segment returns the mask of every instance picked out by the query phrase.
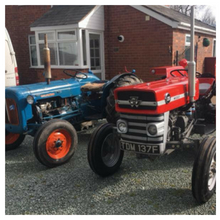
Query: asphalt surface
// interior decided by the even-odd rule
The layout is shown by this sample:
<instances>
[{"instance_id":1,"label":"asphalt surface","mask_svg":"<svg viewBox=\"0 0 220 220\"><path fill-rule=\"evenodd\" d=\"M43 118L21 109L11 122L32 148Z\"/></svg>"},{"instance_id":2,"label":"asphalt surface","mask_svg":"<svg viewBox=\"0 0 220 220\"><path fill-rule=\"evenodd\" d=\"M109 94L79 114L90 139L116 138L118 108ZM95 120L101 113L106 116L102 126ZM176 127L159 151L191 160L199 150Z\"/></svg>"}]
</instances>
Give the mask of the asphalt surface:
<instances>
[{"instance_id":1,"label":"asphalt surface","mask_svg":"<svg viewBox=\"0 0 220 220\"><path fill-rule=\"evenodd\" d=\"M12 151L6 152L5 167L5 215L38 215L43 214L58 215L91 215L95 214L118 215L182 215L216 215L216 194L207 203L200 205L194 199L191 192L191 175L194 158L194 152L191 148L183 151L176 151L166 156L161 157L152 162L148 159L137 159L135 154L130 152L126 152L120 170L112 176L106 178L102 178L96 175L90 168L87 159L87 145L92 129L79 133L79 143L78 148L74 156L67 164L51 169L47 168L38 162L33 153L32 147L33 137L26 137L20 147Z\"/></svg>"}]
</instances>

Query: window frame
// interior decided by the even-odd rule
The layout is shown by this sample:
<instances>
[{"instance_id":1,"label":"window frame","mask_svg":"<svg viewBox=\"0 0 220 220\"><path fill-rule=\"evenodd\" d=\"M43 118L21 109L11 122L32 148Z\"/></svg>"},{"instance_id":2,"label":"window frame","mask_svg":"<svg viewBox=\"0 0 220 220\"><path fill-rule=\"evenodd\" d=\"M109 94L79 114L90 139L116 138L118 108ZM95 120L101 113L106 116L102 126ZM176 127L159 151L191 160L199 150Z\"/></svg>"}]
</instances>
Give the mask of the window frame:
<instances>
[{"instance_id":1,"label":"window frame","mask_svg":"<svg viewBox=\"0 0 220 220\"><path fill-rule=\"evenodd\" d=\"M35 37L37 53L37 60L38 66L32 66L30 67L37 68L44 68L44 66L40 64L40 49L39 45L45 42L44 41L39 39L39 34L42 33L54 33L54 40L49 40L48 38L48 43L55 43L57 52L57 65L51 65L51 68L58 69L69 69L67 68L76 69L85 69L89 68L89 65L87 61L87 65L83 65L83 55L82 30L85 30L85 35L88 30L84 29L74 28L69 28L71 29L67 29L41 30L35 31ZM78 60L79 64L78 66L70 65L60 65L59 52L59 43L63 42L61 43L70 42L77 42L77 46ZM70 31L75 31L75 39L58 39L58 33L61 32L67 32ZM88 49L86 44L86 52L88 58ZM29 42L29 51L30 49L30 40ZM31 61L31 53L30 55L30 63ZM87 37L86 39L86 43L88 41Z\"/></svg>"},{"instance_id":2,"label":"window frame","mask_svg":"<svg viewBox=\"0 0 220 220\"><path fill-rule=\"evenodd\" d=\"M186 47L190 47L191 45L191 35L189 34L185 34L185 53L184 51L185 55L184 54L185 59L187 59L188 62L190 60L190 56L188 59L186 57ZM190 37L190 42L187 42L187 37Z\"/></svg>"},{"instance_id":3,"label":"window frame","mask_svg":"<svg viewBox=\"0 0 220 220\"><path fill-rule=\"evenodd\" d=\"M191 41L189 42L186 41L187 37L190 37L191 38L191 35L190 34L186 34L185 37L185 46L190 46L191 45ZM192 39L190 39L190 40L191 40Z\"/></svg>"},{"instance_id":4,"label":"window frame","mask_svg":"<svg viewBox=\"0 0 220 220\"><path fill-rule=\"evenodd\" d=\"M30 34L32 35L28 35L28 39L29 51L30 63L30 67L35 68L37 68L39 66L38 57L37 47L36 38L35 34ZM37 58L37 66L32 65L32 61L31 50L31 46L36 46ZM31 37L35 36L33 37L35 37L35 44L31 44L31 39L30 41Z\"/></svg>"}]
</instances>

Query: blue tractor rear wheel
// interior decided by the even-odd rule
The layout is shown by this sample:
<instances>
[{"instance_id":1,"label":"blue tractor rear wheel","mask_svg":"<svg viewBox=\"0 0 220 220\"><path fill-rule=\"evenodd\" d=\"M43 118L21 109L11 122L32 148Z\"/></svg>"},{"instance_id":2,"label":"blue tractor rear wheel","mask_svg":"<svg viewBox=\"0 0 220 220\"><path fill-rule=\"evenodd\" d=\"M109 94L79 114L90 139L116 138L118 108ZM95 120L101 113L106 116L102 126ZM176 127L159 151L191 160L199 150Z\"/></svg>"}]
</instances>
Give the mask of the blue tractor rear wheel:
<instances>
[{"instance_id":1,"label":"blue tractor rear wheel","mask_svg":"<svg viewBox=\"0 0 220 220\"><path fill-rule=\"evenodd\" d=\"M139 84L144 82L136 76L134 75L125 75L127 76L120 77L116 83L115 83L114 87L110 90L109 95L107 98L107 104L105 109L106 111L107 116L106 117L107 121L110 123L116 124L116 120L117 121L119 117L119 113L116 112L115 109L114 89L125 86Z\"/></svg>"}]
</instances>

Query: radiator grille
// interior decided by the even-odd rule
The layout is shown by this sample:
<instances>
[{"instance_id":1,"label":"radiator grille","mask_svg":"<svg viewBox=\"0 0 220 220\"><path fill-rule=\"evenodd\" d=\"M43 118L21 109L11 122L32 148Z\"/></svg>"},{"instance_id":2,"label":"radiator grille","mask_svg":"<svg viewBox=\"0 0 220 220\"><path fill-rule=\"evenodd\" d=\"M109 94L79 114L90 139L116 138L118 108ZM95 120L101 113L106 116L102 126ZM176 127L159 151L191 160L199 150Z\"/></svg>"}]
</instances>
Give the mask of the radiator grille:
<instances>
[{"instance_id":1,"label":"radiator grille","mask_svg":"<svg viewBox=\"0 0 220 220\"><path fill-rule=\"evenodd\" d=\"M134 91L124 91L122 92L118 92L118 98L117 102L120 108L133 109L150 110L154 110L158 107L157 106L155 95L153 92ZM137 103L137 105L134 104L134 105L131 103Z\"/></svg>"},{"instance_id":2,"label":"radiator grille","mask_svg":"<svg viewBox=\"0 0 220 220\"><path fill-rule=\"evenodd\" d=\"M148 116L144 115L126 114L122 113L120 115L120 119L126 120L126 121L128 125L128 132L125 134L121 134L121 137L123 140L140 142L149 143L163 143L164 139L164 136L163 131L160 135L156 136L153 136L147 135L147 124L152 123L163 123L164 121L164 114L156 115L152 115Z\"/></svg>"},{"instance_id":3,"label":"radiator grille","mask_svg":"<svg viewBox=\"0 0 220 220\"><path fill-rule=\"evenodd\" d=\"M7 98L6 100L5 107L6 115L5 113L6 117L5 122L7 124L18 125L19 123L19 119L18 115L17 106L15 100L10 98Z\"/></svg>"}]
</instances>

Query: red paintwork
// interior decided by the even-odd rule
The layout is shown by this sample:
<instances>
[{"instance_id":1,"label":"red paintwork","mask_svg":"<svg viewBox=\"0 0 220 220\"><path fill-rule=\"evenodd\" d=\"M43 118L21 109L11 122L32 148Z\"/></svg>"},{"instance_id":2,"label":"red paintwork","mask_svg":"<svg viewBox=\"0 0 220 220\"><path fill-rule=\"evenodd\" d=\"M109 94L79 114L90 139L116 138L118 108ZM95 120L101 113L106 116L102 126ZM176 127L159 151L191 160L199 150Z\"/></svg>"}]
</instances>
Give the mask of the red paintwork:
<instances>
[{"instance_id":1,"label":"red paintwork","mask_svg":"<svg viewBox=\"0 0 220 220\"><path fill-rule=\"evenodd\" d=\"M188 63L189 62L185 59L183 59L179 61L179 65L184 67L185 69L187 67Z\"/></svg>"},{"instance_id":2,"label":"red paintwork","mask_svg":"<svg viewBox=\"0 0 220 220\"><path fill-rule=\"evenodd\" d=\"M122 91L150 91L155 93L156 100L157 102L162 101L165 99L165 94L168 93L170 94L171 98L175 96L183 94L188 93L188 77L186 76L183 76L179 77L170 77L163 80L156 81L148 83L144 83L140 84L117 88L114 92L115 100L118 100L117 92ZM188 95L184 97L177 100L171 101L170 103L161 105L162 106L157 106L156 110L150 110L130 109L120 108L118 104L116 104L116 111L119 112L125 113L144 114L161 114L168 111L172 110L185 105L189 103L189 97ZM197 100L199 97L199 82L197 78L196 78L195 82L196 84L195 89L196 87L196 91L194 99Z\"/></svg>"},{"instance_id":3,"label":"red paintwork","mask_svg":"<svg viewBox=\"0 0 220 220\"><path fill-rule=\"evenodd\" d=\"M173 77L170 74L170 72L176 69L184 69L183 66L174 66L176 67L170 66L164 66L160 67L152 67L150 70L151 73L155 75L162 75L168 77ZM175 76L178 76L179 78L180 74L180 73L176 71L175 71L171 73ZM189 74L185 71L181 71L182 74L187 75Z\"/></svg>"}]
</instances>

